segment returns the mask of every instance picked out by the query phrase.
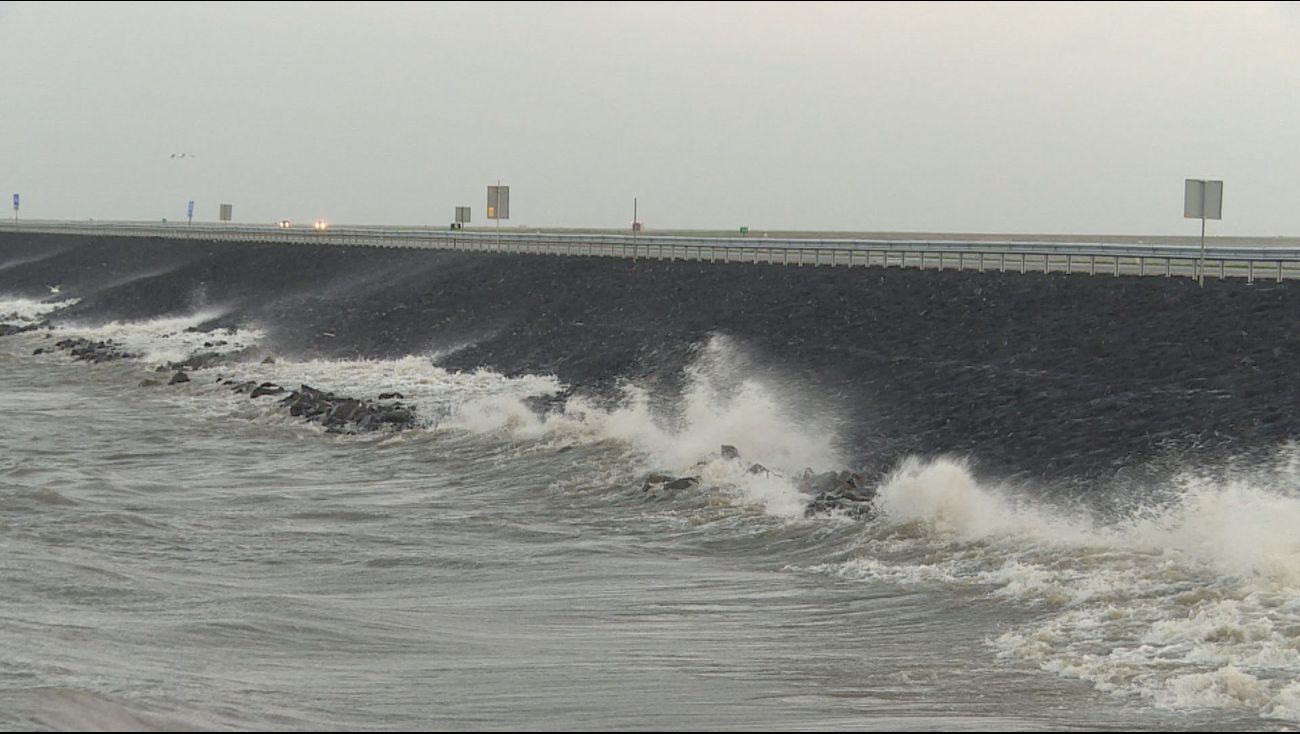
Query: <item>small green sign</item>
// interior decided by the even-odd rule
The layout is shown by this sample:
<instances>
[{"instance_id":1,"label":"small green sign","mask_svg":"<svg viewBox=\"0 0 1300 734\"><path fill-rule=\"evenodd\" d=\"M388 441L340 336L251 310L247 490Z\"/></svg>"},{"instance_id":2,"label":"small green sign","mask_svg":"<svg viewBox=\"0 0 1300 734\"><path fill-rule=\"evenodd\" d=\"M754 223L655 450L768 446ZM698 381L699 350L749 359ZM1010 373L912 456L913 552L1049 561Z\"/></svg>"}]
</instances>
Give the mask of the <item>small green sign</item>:
<instances>
[{"instance_id":1,"label":"small green sign","mask_svg":"<svg viewBox=\"0 0 1300 734\"><path fill-rule=\"evenodd\" d=\"M749 228L746 226L742 226L739 230L741 235L747 235L749 232Z\"/></svg>"}]
</instances>

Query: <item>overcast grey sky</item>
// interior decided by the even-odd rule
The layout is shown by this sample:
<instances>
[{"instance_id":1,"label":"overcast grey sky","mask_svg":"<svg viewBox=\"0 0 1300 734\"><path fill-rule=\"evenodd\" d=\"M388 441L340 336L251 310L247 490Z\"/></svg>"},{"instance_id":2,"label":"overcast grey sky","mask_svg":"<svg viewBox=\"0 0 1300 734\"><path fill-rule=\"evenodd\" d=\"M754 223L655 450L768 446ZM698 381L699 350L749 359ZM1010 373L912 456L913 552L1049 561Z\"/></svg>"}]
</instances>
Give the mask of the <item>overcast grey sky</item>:
<instances>
[{"instance_id":1,"label":"overcast grey sky","mask_svg":"<svg viewBox=\"0 0 1300 734\"><path fill-rule=\"evenodd\" d=\"M649 229L678 227L1035 233L1194 234L1200 223L1181 219L1184 177L1225 179L1224 220L1210 224L1211 234L1300 235L1300 5L1293 3L1066 4L636 3L446 3L64 4L0 2L0 188L23 194L21 216L33 218L183 219L186 199L198 201L197 219L216 220L218 203L230 202L239 221L328 219L341 223L446 224L461 204L483 225L487 183L511 185L513 226L622 227L631 221L633 196Z\"/></svg>"}]
</instances>

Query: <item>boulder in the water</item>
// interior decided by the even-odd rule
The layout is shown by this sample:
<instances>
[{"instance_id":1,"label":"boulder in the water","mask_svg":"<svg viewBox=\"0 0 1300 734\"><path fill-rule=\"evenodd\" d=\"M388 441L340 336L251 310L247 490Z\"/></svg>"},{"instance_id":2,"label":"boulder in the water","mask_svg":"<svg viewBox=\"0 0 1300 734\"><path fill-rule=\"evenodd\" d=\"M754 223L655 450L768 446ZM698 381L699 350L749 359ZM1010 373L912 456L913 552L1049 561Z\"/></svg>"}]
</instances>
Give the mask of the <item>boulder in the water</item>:
<instances>
[{"instance_id":1,"label":"boulder in the water","mask_svg":"<svg viewBox=\"0 0 1300 734\"><path fill-rule=\"evenodd\" d=\"M276 395L283 394L286 390L282 387L268 382L264 382L250 390L250 398L256 398L267 395Z\"/></svg>"},{"instance_id":2,"label":"boulder in the water","mask_svg":"<svg viewBox=\"0 0 1300 734\"><path fill-rule=\"evenodd\" d=\"M279 402L288 407L291 415L323 423L332 432L371 431L386 427L398 430L404 430L415 427L417 423L414 409L399 403L386 402L382 404L327 393L306 385L301 385L300 389L294 391ZM267 382L262 387L268 388L266 394L273 394L271 390L284 390Z\"/></svg>"},{"instance_id":3,"label":"boulder in the water","mask_svg":"<svg viewBox=\"0 0 1300 734\"><path fill-rule=\"evenodd\" d=\"M650 473L643 481L642 491L647 491L656 486L662 486L676 479L673 475L658 473Z\"/></svg>"},{"instance_id":4,"label":"boulder in the water","mask_svg":"<svg viewBox=\"0 0 1300 734\"><path fill-rule=\"evenodd\" d=\"M814 495L805 509L805 515L809 516L839 511L857 518L868 519L875 516L874 500L876 496L876 489L868 484L865 475L848 471L830 472L819 474L814 473L809 469L800 477L798 485L801 492Z\"/></svg>"},{"instance_id":5,"label":"boulder in the water","mask_svg":"<svg viewBox=\"0 0 1300 734\"><path fill-rule=\"evenodd\" d=\"M0 323L0 337L14 335L31 331L40 328L35 324L31 324L23 325L8 323Z\"/></svg>"},{"instance_id":6,"label":"boulder in the water","mask_svg":"<svg viewBox=\"0 0 1300 734\"><path fill-rule=\"evenodd\" d=\"M696 476L678 477L669 474L657 473L651 473L645 478L641 491L648 491L652 489L659 488L676 491L690 488L696 486L700 483L700 478Z\"/></svg>"},{"instance_id":7,"label":"boulder in the water","mask_svg":"<svg viewBox=\"0 0 1300 734\"><path fill-rule=\"evenodd\" d=\"M209 351L196 353L183 360L176 362L172 362L166 365L169 371L173 369L180 370L180 369L197 370L209 367L229 360L229 356L216 352Z\"/></svg>"},{"instance_id":8,"label":"boulder in the water","mask_svg":"<svg viewBox=\"0 0 1300 734\"><path fill-rule=\"evenodd\" d=\"M135 357L138 356L124 351L112 340L94 341L84 338L74 337L60 340L54 344L55 348L67 351L73 358L98 364L104 362Z\"/></svg>"}]
</instances>

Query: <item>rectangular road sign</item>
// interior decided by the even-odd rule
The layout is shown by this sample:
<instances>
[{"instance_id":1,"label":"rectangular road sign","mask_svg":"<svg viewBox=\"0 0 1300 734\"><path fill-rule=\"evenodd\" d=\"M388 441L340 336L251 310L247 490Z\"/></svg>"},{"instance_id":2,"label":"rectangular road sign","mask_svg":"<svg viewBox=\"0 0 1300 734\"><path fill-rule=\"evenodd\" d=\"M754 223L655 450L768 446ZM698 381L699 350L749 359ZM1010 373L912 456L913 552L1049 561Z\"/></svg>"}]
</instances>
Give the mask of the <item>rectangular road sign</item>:
<instances>
[{"instance_id":1,"label":"rectangular road sign","mask_svg":"<svg viewBox=\"0 0 1300 734\"><path fill-rule=\"evenodd\" d=\"M1185 195L1184 218L1221 219L1222 205L1223 182L1218 180L1185 179Z\"/></svg>"},{"instance_id":2,"label":"rectangular road sign","mask_svg":"<svg viewBox=\"0 0 1300 734\"><path fill-rule=\"evenodd\" d=\"M13 207L14 211L19 211L20 197L19 193L13 193Z\"/></svg>"},{"instance_id":3,"label":"rectangular road sign","mask_svg":"<svg viewBox=\"0 0 1300 734\"><path fill-rule=\"evenodd\" d=\"M497 186L488 186L487 219L509 219L509 186Z\"/></svg>"}]
</instances>

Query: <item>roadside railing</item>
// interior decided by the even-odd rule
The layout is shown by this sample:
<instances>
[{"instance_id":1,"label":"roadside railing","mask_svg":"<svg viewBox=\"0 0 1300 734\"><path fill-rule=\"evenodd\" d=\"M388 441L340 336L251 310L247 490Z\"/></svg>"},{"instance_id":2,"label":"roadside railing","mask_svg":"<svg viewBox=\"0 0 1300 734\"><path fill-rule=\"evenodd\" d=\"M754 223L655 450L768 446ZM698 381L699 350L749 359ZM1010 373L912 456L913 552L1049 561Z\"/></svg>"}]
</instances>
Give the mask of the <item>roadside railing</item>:
<instances>
[{"instance_id":1,"label":"roadside railing","mask_svg":"<svg viewBox=\"0 0 1300 734\"><path fill-rule=\"evenodd\" d=\"M207 241L437 249L466 252L768 264L817 267L885 267L1013 272L1053 272L1119 275L1196 277L1202 261L1200 246L1102 242L981 241L941 240L662 236L658 235L477 231L380 227L283 228L272 225L112 222L0 221L0 231L102 237L158 238ZM1300 248L1287 246L1219 246L1206 247L1203 264L1205 277L1285 280L1300 279Z\"/></svg>"}]
</instances>

